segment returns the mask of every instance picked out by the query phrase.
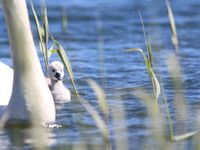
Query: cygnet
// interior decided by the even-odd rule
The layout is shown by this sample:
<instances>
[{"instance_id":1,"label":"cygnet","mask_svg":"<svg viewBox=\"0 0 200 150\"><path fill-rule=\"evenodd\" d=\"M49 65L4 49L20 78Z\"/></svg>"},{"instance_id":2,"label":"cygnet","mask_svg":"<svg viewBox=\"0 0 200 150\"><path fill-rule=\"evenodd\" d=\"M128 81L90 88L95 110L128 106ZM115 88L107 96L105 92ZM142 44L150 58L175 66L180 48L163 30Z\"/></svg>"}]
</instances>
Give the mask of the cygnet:
<instances>
[{"instance_id":1,"label":"cygnet","mask_svg":"<svg viewBox=\"0 0 200 150\"><path fill-rule=\"evenodd\" d=\"M52 94L55 102L59 102L63 103L70 102L71 100L71 94L69 90L69 89L66 88L63 83L62 80L64 76L64 67L62 63L58 61L55 61L53 62L49 65L48 72L49 79L47 79L47 82L51 91Z\"/></svg>"}]
</instances>

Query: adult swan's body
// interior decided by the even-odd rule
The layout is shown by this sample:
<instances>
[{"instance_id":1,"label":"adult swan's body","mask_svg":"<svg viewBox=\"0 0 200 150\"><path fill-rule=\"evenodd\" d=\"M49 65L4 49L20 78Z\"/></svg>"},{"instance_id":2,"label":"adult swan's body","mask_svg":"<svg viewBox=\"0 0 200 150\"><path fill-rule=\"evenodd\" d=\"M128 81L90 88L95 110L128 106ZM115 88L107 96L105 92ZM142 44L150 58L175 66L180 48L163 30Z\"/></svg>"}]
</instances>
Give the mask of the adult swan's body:
<instances>
[{"instance_id":1,"label":"adult swan's body","mask_svg":"<svg viewBox=\"0 0 200 150\"><path fill-rule=\"evenodd\" d=\"M9 40L11 45L14 74L13 88L10 100L8 105L3 116L3 121L10 123L17 121L24 121L29 122L33 119L39 122L51 122L55 121L55 108L52 96L46 83L37 55L30 27L30 24L25 0L3 0L3 6L9 34Z\"/></svg>"}]
</instances>

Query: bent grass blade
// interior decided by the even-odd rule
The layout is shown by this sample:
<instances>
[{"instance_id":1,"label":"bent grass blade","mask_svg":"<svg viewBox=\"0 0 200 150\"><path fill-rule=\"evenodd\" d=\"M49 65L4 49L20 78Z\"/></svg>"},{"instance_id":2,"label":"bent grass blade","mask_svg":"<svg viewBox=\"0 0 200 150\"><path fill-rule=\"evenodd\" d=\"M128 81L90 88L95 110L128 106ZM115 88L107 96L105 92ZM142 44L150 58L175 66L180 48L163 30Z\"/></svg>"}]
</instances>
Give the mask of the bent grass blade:
<instances>
[{"instance_id":1,"label":"bent grass blade","mask_svg":"<svg viewBox=\"0 0 200 150\"><path fill-rule=\"evenodd\" d=\"M46 10L44 14L45 17L46 15L45 19L46 18L45 20L44 27L45 30L44 33L43 32L42 27L41 29L40 23L38 18L34 7L33 4L32 0L30 0L30 3L33 14L36 27L39 40L39 44L42 55L43 54L45 65L46 72L47 74L48 64L48 48L47 50L48 46L47 48L48 43L47 44L46 42L48 42L47 37L48 38L47 32L49 31L45 31L48 30L48 21L46 20L47 19L47 14ZM45 47L43 39L43 34L45 35L45 43L46 45Z\"/></svg>"},{"instance_id":2,"label":"bent grass blade","mask_svg":"<svg viewBox=\"0 0 200 150\"><path fill-rule=\"evenodd\" d=\"M106 96L104 91L95 81L91 79L87 79L87 81L88 83L95 93L97 97L100 108L102 111L106 116L107 118L109 114L109 110L106 100Z\"/></svg>"},{"instance_id":3,"label":"bent grass blade","mask_svg":"<svg viewBox=\"0 0 200 150\"><path fill-rule=\"evenodd\" d=\"M147 109L148 114L152 120L151 123L150 129L154 130L153 131L152 138L155 140L153 141L157 141L157 148L159 149L163 149L162 145L166 145L167 142L166 141L163 135L164 135L164 128L162 120L161 115L157 106L153 103L152 104L152 99L154 99L154 98L151 94L147 93L144 89L136 89L134 90L133 91L133 95L139 98L145 105Z\"/></svg>"},{"instance_id":4,"label":"bent grass blade","mask_svg":"<svg viewBox=\"0 0 200 150\"><path fill-rule=\"evenodd\" d=\"M53 41L53 42L56 46L57 47L56 50L62 62L63 62L68 74L70 78L70 80L72 84L74 91L77 97L78 96L79 96L75 83L74 77L71 65L68 57L63 47L54 39L52 35L50 35L50 37ZM55 53L55 50L54 51Z\"/></svg>"},{"instance_id":5,"label":"bent grass blade","mask_svg":"<svg viewBox=\"0 0 200 150\"><path fill-rule=\"evenodd\" d=\"M152 66L150 63L150 62L146 56L143 50L139 48L131 48L124 51L129 52L133 52L131 51L136 52L140 52L142 55L144 59L145 64L151 79L154 92L154 94L156 98L156 104L158 108L158 99L160 95L161 90L160 88L160 84L151 66Z\"/></svg>"},{"instance_id":6,"label":"bent grass blade","mask_svg":"<svg viewBox=\"0 0 200 150\"><path fill-rule=\"evenodd\" d=\"M100 130L103 137L108 141L109 141L109 131L106 124L105 123L102 119L98 112L85 100L80 97L79 96L78 100L84 107L87 111L88 112L90 113L92 117L95 121L97 126Z\"/></svg>"},{"instance_id":7,"label":"bent grass blade","mask_svg":"<svg viewBox=\"0 0 200 150\"><path fill-rule=\"evenodd\" d=\"M179 141L184 140L190 138L195 135L199 133L199 131L191 131L193 132L189 132L184 134L179 135L175 135L173 141Z\"/></svg>"},{"instance_id":8,"label":"bent grass blade","mask_svg":"<svg viewBox=\"0 0 200 150\"><path fill-rule=\"evenodd\" d=\"M64 64L64 65L66 68L72 84L74 90L76 95L79 96L75 83L74 77L70 62L66 53L62 46L60 44L56 45L58 46L57 52L60 58Z\"/></svg>"}]
</instances>

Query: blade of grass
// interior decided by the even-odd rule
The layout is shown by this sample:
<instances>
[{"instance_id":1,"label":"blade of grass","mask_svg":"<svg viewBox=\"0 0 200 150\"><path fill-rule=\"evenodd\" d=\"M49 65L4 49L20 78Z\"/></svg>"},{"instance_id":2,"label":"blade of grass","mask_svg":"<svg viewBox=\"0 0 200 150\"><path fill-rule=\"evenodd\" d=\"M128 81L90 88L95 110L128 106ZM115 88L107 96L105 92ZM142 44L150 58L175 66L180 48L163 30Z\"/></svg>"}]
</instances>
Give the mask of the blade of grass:
<instances>
[{"instance_id":1,"label":"blade of grass","mask_svg":"<svg viewBox=\"0 0 200 150\"><path fill-rule=\"evenodd\" d=\"M114 135L115 138L114 138L116 145L115 144L116 148L114 149L119 150L128 150L129 148L128 135L126 121L126 113L124 109L123 102L119 94L115 93L112 95L114 95L113 99L115 100L114 105L111 106L113 107L110 107L112 115L112 123ZM131 144L133 144L132 142Z\"/></svg>"},{"instance_id":2,"label":"blade of grass","mask_svg":"<svg viewBox=\"0 0 200 150\"><path fill-rule=\"evenodd\" d=\"M37 30L39 41L41 45L39 46L41 46L40 51L41 49L42 54L44 54L44 49L45 49L43 44L42 33L41 28L38 17L37 16L35 9L33 5L33 4L32 0L30 0L30 4L33 14L35 23Z\"/></svg>"},{"instance_id":3,"label":"blade of grass","mask_svg":"<svg viewBox=\"0 0 200 150\"><path fill-rule=\"evenodd\" d=\"M102 119L98 112L85 100L80 97L79 96L78 100L91 115L92 117L95 121L97 126L100 130L102 135L106 140L107 141L109 141L109 131L106 124L105 123Z\"/></svg>"},{"instance_id":4,"label":"blade of grass","mask_svg":"<svg viewBox=\"0 0 200 150\"><path fill-rule=\"evenodd\" d=\"M63 13L62 18L62 30L63 32L67 32L67 24L68 26L67 17L67 11L65 7L63 7L62 10L62 15Z\"/></svg>"},{"instance_id":5,"label":"blade of grass","mask_svg":"<svg viewBox=\"0 0 200 150\"><path fill-rule=\"evenodd\" d=\"M87 81L90 86L94 91L97 97L100 108L102 111L106 116L107 118L109 114L109 110L106 100L106 96L104 91L95 81L91 79L87 79Z\"/></svg>"},{"instance_id":6,"label":"blade of grass","mask_svg":"<svg viewBox=\"0 0 200 150\"><path fill-rule=\"evenodd\" d=\"M163 128L165 127L162 124L162 119L160 114L159 109L155 104L156 103L152 103L152 99L154 99L154 97L150 94L149 94L143 89L135 89L133 94L137 97L142 100L142 101L145 105L147 109L148 114L152 120L151 123L151 128L149 129L153 129L152 139L153 137L154 141L158 141L154 144L156 144L157 149L165 149L162 146L166 144L166 140L165 140L163 135L165 130Z\"/></svg>"},{"instance_id":7,"label":"blade of grass","mask_svg":"<svg viewBox=\"0 0 200 150\"><path fill-rule=\"evenodd\" d=\"M138 12L141 22L143 33L144 38L145 42L146 49L147 51L147 55L148 53L147 58L143 51L142 52L142 53L144 57L145 63L148 69L148 71L150 75L151 80L154 93L154 94L156 98L157 103L158 103L158 99L160 94L160 85L158 80L153 70L153 63L152 50L151 43L149 39L147 40L146 32L145 31L144 22L141 14L139 10ZM141 53L141 50L140 51Z\"/></svg>"},{"instance_id":8,"label":"blade of grass","mask_svg":"<svg viewBox=\"0 0 200 150\"><path fill-rule=\"evenodd\" d=\"M153 67L153 60L152 49L150 40L148 38L148 41L147 45L148 43L147 47L148 49L147 50L148 56L148 60L151 67L152 69Z\"/></svg>"},{"instance_id":9,"label":"blade of grass","mask_svg":"<svg viewBox=\"0 0 200 150\"><path fill-rule=\"evenodd\" d=\"M127 52L135 51L136 53L136 51L140 52L143 56L146 67L150 76L150 78L152 82L152 86L154 91L154 94L156 98L157 107L158 105L158 100L160 93L160 84L150 64L147 57L146 56L143 50L139 48L133 48L125 50Z\"/></svg>"},{"instance_id":10,"label":"blade of grass","mask_svg":"<svg viewBox=\"0 0 200 150\"><path fill-rule=\"evenodd\" d=\"M174 141L178 141L183 140L190 138L195 135L199 133L199 131L191 131L193 132L189 132L184 134L174 136Z\"/></svg>"},{"instance_id":11,"label":"blade of grass","mask_svg":"<svg viewBox=\"0 0 200 150\"><path fill-rule=\"evenodd\" d=\"M162 99L163 99L165 107L166 107L167 115L167 120L170 133L170 140L171 142L174 141L174 129L173 128L171 115L169 109L169 105L166 98L165 92L163 86L161 86Z\"/></svg>"},{"instance_id":12,"label":"blade of grass","mask_svg":"<svg viewBox=\"0 0 200 150\"><path fill-rule=\"evenodd\" d=\"M179 124L181 124L183 130L185 130L186 126L184 122L185 122L186 118L187 112L186 104L185 103L183 94L181 92L183 86L182 83L180 76L181 78L181 70L177 57L174 55L172 55L168 57L167 62L169 72L174 83L175 95L175 107L177 111L177 116L176 118ZM186 139L198 133L196 132L198 131L192 131L194 132L190 132L179 135L174 135L174 141L177 141Z\"/></svg>"},{"instance_id":13,"label":"blade of grass","mask_svg":"<svg viewBox=\"0 0 200 150\"><path fill-rule=\"evenodd\" d=\"M171 38L172 42L174 44L177 54L179 50L178 42L177 33L175 21L172 9L169 1L167 0L165 0L168 13L169 20L170 22L170 26L172 34Z\"/></svg>"},{"instance_id":14,"label":"blade of grass","mask_svg":"<svg viewBox=\"0 0 200 150\"><path fill-rule=\"evenodd\" d=\"M44 1L43 3L43 17L42 17L44 21L43 26L44 32L44 36L45 50L44 57L45 61L46 71L48 70L48 63L49 65L48 56L48 44L49 36L48 29L49 31L48 26L48 18L46 6Z\"/></svg>"},{"instance_id":15,"label":"blade of grass","mask_svg":"<svg viewBox=\"0 0 200 150\"><path fill-rule=\"evenodd\" d=\"M66 53L62 46L59 44L58 47L57 52L61 59L64 64L64 65L66 68L72 84L74 90L76 95L79 96L75 83L73 72L71 67L70 62Z\"/></svg>"},{"instance_id":16,"label":"blade of grass","mask_svg":"<svg viewBox=\"0 0 200 150\"><path fill-rule=\"evenodd\" d=\"M194 136L194 141L193 139L194 143L194 149L199 150L200 148L200 141L199 143L200 139L200 132L197 133L197 134L197 135ZM200 131L200 112L199 110L197 113L197 119L196 117L197 125L196 126L197 130Z\"/></svg>"},{"instance_id":17,"label":"blade of grass","mask_svg":"<svg viewBox=\"0 0 200 150\"><path fill-rule=\"evenodd\" d=\"M149 63L147 58L144 52L141 48L132 48L124 50L126 52L140 52L142 55L144 59L145 64L149 73L151 73Z\"/></svg>"},{"instance_id":18,"label":"blade of grass","mask_svg":"<svg viewBox=\"0 0 200 150\"><path fill-rule=\"evenodd\" d=\"M186 111L187 109L186 107L184 95L183 95L181 90L183 89L183 85L181 79L181 68L178 60L176 56L177 55L170 55L166 60L167 65L168 69L169 72L171 77L174 84L175 96L175 104L178 115L177 119L180 119L183 123L186 119L186 113L187 115Z\"/></svg>"},{"instance_id":19,"label":"blade of grass","mask_svg":"<svg viewBox=\"0 0 200 150\"><path fill-rule=\"evenodd\" d=\"M97 15L96 18L96 23L97 39L98 52L99 60L99 71L101 78L101 85L104 85L102 86L106 85L106 81L107 82L105 77L106 77L105 65L105 61L104 46L104 41L103 28L103 24L102 20L101 15Z\"/></svg>"},{"instance_id":20,"label":"blade of grass","mask_svg":"<svg viewBox=\"0 0 200 150\"><path fill-rule=\"evenodd\" d=\"M45 46L43 42L43 30L41 30L41 28L40 23L35 10L32 0L30 0L30 4L33 14L36 27L39 40L39 44L41 52L43 55L44 60L45 64L46 73L47 73L48 65L48 52L47 48L49 48ZM46 35L46 34L48 31L47 32L45 31L49 29L46 27L45 30L44 34L45 34L45 39L49 37ZM47 42L48 42L49 41L44 41ZM49 43L45 44L47 45ZM47 14L46 15L47 17ZM48 27L48 24L47 25Z\"/></svg>"},{"instance_id":21,"label":"blade of grass","mask_svg":"<svg viewBox=\"0 0 200 150\"><path fill-rule=\"evenodd\" d=\"M143 19L141 14L139 10L138 11L138 12L141 22L143 34L145 42L146 49L148 50L148 44L145 30L144 25Z\"/></svg>"}]
</instances>

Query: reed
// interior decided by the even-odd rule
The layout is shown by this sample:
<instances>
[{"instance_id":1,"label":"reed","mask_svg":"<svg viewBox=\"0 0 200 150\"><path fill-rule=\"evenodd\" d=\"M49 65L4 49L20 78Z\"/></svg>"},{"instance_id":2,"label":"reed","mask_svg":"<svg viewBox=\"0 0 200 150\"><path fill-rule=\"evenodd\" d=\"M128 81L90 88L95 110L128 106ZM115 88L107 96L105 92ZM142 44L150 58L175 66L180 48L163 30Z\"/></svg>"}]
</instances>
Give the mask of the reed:
<instances>
[{"instance_id":1,"label":"reed","mask_svg":"<svg viewBox=\"0 0 200 150\"><path fill-rule=\"evenodd\" d=\"M65 34L67 31L68 23L67 19L68 21L67 15L67 11L65 7L63 7L62 10L62 15L63 13L62 18L62 30Z\"/></svg>"},{"instance_id":2,"label":"reed","mask_svg":"<svg viewBox=\"0 0 200 150\"><path fill-rule=\"evenodd\" d=\"M112 119L112 125L114 137L113 141L114 139L115 144L113 144L116 148L116 150L126 150L130 149L130 145L135 143L129 143L128 133L129 133L127 128L126 121L127 123L126 116L125 108L123 104L123 99L118 95L116 91L115 90L113 99L115 100L115 104L110 107ZM120 126L119 124L120 121Z\"/></svg>"},{"instance_id":3,"label":"reed","mask_svg":"<svg viewBox=\"0 0 200 150\"><path fill-rule=\"evenodd\" d=\"M170 74L174 84L175 96L176 109L178 112L180 118L178 119L181 120L181 125L185 124L187 113L187 108L185 102L184 96L181 92L182 87L183 87L181 79L182 72L181 74L181 68L179 63L179 59L174 55L172 55L166 59L168 66L168 71ZM171 39L177 53L179 52L179 48L176 25L173 12L170 4L169 0L165 0L166 5L168 13L169 22L170 22L171 35ZM169 110L169 109L167 106L168 120L169 126L171 134L171 141L178 141L187 139L194 136L199 133L199 130L197 130L189 132L185 131L186 133L181 134L179 135L175 135L172 128L173 128L171 122L171 116Z\"/></svg>"},{"instance_id":4,"label":"reed","mask_svg":"<svg viewBox=\"0 0 200 150\"><path fill-rule=\"evenodd\" d=\"M44 40L43 36L45 35L45 43L47 40L47 35L48 34L43 32L45 31L46 32L48 30L48 26L47 28L45 24L44 27L45 25L45 30L44 30L43 30L41 26L35 10L34 7L32 0L30 0L30 4L33 14L35 22L35 23L37 30L39 42L40 49L44 59L46 72L47 74L48 66L48 56L46 50L47 52L48 47L44 47L46 46L45 45L47 46L48 44L49 43L44 44ZM48 18L46 17L45 16L46 20L45 18L46 22L45 20L46 24L48 21L46 19ZM44 16L45 15L47 15L45 10Z\"/></svg>"},{"instance_id":5,"label":"reed","mask_svg":"<svg viewBox=\"0 0 200 150\"><path fill-rule=\"evenodd\" d=\"M39 41L40 49L43 55L44 61L45 62L46 74L48 68L49 60L52 54L57 53L64 65L66 69L70 79L72 85L74 90L75 95L79 95L77 90L73 73L71 65L68 57L66 52L59 42L50 34L48 26L48 21L46 5L44 3L43 6L43 10L42 8L43 16L41 17L41 21L43 24L43 29L40 24L39 19L36 13L32 0L30 0L31 8L33 13L34 19L36 25ZM48 49L49 41L50 38L53 42L53 47L56 47L54 48Z\"/></svg>"},{"instance_id":6,"label":"reed","mask_svg":"<svg viewBox=\"0 0 200 150\"><path fill-rule=\"evenodd\" d=\"M109 132L109 131L106 124L103 120L101 116L99 114L87 101L88 100L85 100L80 97L79 97L78 101L79 99L79 101L84 107L91 115L92 117L95 121L98 128L99 128L102 135L105 140L105 141L109 141L109 135L110 137Z\"/></svg>"},{"instance_id":7,"label":"reed","mask_svg":"<svg viewBox=\"0 0 200 150\"><path fill-rule=\"evenodd\" d=\"M87 80L88 83L95 93L98 101L99 106L102 112L105 114L106 118L108 118L109 113L109 109L108 105L106 101L106 95L104 91L94 80L90 79Z\"/></svg>"},{"instance_id":8,"label":"reed","mask_svg":"<svg viewBox=\"0 0 200 150\"><path fill-rule=\"evenodd\" d=\"M156 122L160 122L160 125L157 124L157 126L161 126L162 123L160 113L158 102L159 98L163 99L167 114L167 123L169 128L170 136L170 141L177 141L184 140L193 136L197 134L199 132L197 131L186 132L178 135L177 136L174 132L173 126L172 123L172 118L169 109L167 99L166 99L164 87L161 87L161 84L154 72L153 67L153 55L152 50L151 43L149 39L147 41L147 37L146 34L142 17L139 11L139 14L141 21L144 38L146 47L147 55L147 57L145 53L141 48L131 48L124 51L129 52L140 52L142 55L148 72L151 80L154 96L154 98L149 96L148 96L147 92L141 89L142 90L135 92L141 94L136 94L136 96L143 100L147 107L147 109L150 110L149 107L153 107L154 112L150 111L149 111L149 115L153 118L154 125L156 126ZM175 93L176 110L180 113L178 114L179 118L179 122L181 119L181 125L185 124L186 118L186 109L187 111L186 105L184 101L184 96L182 95L180 90L181 90L183 86L180 79L182 73L180 71L180 65L178 64L178 60L176 56L171 57L167 58L168 66L168 70L173 80ZM171 21L171 25L173 28L172 37L173 37L177 40L176 32L175 23L174 21ZM162 135L166 134L162 130L158 133L154 133L159 137L156 139L161 139L161 135ZM149 100L156 99L156 103L152 106L149 101ZM173 14L171 10L169 14L170 18L172 18ZM169 4L168 3L167 6L169 10L170 8Z\"/></svg>"},{"instance_id":9,"label":"reed","mask_svg":"<svg viewBox=\"0 0 200 150\"><path fill-rule=\"evenodd\" d=\"M172 137L171 138L172 141L178 141L186 139L191 137L198 133L197 129L196 131L186 132L187 126L184 124L186 124L187 118L187 108L185 103L185 99L184 96L181 91L183 86L182 84L181 77L181 69L177 58L175 55L171 55L166 59L169 73L170 73L172 80L174 84L175 96L175 100L174 98L176 108L177 116L176 121L178 126L180 124L185 133L179 134L181 135L176 135L173 133L174 136Z\"/></svg>"},{"instance_id":10,"label":"reed","mask_svg":"<svg viewBox=\"0 0 200 150\"><path fill-rule=\"evenodd\" d=\"M175 47L176 53L180 52L179 51L179 47L177 33L175 21L173 13L169 0L165 0L168 13L169 20L170 24L171 34L172 32L171 37L171 39L173 44Z\"/></svg>"},{"instance_id":11,"label":"reed","mask_svg":"<svg viewBox=\"0 0 200 150\"><path fill-rule=\"evenodd\" d=\"M145 45L146 47L147 57L143 49L139 48L131 48L124 51L129 52L140 52L142 55L148 72L152 85L153 91L155 98L155 102L157 109L159 109L158 102L158 101L160 94L161 91L160 84L156 75L153 68L153 59L151 43L149 39L147 41L146 33L145 31L143 19L139 11L138 12L141 20L142 30L143 30Z\"/></svg>"},{"instance_id":12,"label":"reed","mask_svg":"<svg viewBox=\"0 0 200 150\"><path fill-rule=\"evenodd\" d=\"M145 105L147 109L148 115L149 115L151 119L151 123L148 127L152 130L153 133L152 136L151 136L154 141L160 141L155 143L154 147L156 147L156 149L167 149L162 146L167 144L167 142L164 135L165 135L165 126L163 126L163 120L161 114L158 109L156 105L153 102L152 104L152 99L154 99L155 98L151 95L152 94L147 92L143 89L137 89L133 91L133 94L137 97L142 100L142 101Z\"/></svg>"}]
</instances>

